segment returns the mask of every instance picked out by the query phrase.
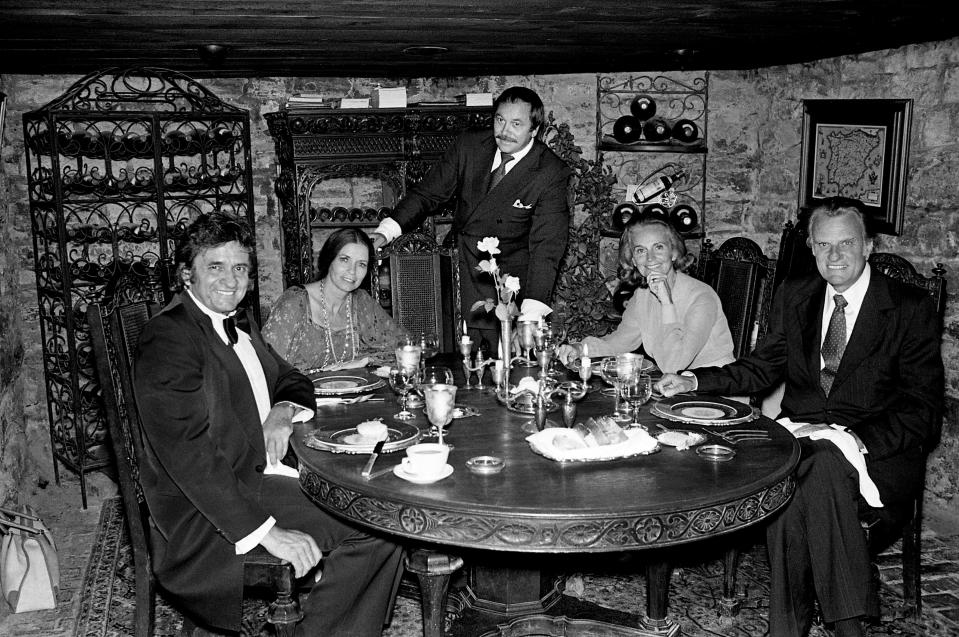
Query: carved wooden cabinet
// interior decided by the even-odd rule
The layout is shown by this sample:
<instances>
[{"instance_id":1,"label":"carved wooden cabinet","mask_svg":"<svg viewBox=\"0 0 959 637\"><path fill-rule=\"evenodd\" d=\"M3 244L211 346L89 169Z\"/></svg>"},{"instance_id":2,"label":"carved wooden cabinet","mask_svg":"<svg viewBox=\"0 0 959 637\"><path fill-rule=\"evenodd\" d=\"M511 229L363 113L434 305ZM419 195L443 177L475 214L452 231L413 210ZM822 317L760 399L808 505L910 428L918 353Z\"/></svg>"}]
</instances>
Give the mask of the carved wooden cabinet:
<instances>
[{"instance_id":1,"label":"carved wooden cabinet","mask_svg":"<svg viewBox=\"0 0 959 637\"><path fill-rule=\"evenodd\" d=\"M221 210L246 218L253 225L249 114L221 100L187 76L160 68L109 69L85 76L54 101L23 116L31 219L47 401L55 476L59 480L58 461L80 475L81 496L86 507L85 473L110 465L106 423L102 411L86 317L86 305L148 300L162 303L171 297L174 243L198 214ZM248 300L257 312L259 305L254 283Z\"/></svg>"},{"instance_id":2,"label":"carved wooden cabinet","mask_svg":"<svg viewBox=\"0 0 959 637\"><path fill-rule=\"evenodd\" d=\"M491 128L493 111L488 107L467 107L452 105L381 109L286 109L265 115L276 148L279 170L275 190L282 207L281 231L284 287L301 284L314 280L315 254L331 230L341 227L374 228L392 209L409 187L421 180L431 165L464 130ZM449 206L424 224L423 231L434 236L450 222L452 208ZM380 302L389 306L389 291L381 286ZM389 273L380 273L381 284Z\"/></svg>"}]
</instances>

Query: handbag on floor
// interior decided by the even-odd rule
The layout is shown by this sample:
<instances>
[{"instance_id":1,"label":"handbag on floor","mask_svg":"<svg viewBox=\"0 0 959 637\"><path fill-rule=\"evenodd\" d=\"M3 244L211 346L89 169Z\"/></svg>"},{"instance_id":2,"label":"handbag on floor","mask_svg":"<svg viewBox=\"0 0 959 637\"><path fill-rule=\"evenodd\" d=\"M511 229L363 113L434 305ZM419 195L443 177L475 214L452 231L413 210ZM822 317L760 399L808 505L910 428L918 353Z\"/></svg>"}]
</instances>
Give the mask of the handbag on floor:
<instances>
[{"instance_id":1,"label":"handbag on floor","mask_svg":"<svg viewBox=\"0 0 959 637\"><path fill-rule=\"evenodd\" d=\"M56 608L59 585L59 564L56 546L50 531L28 506L22 511L0 508L0 531L3 535L0 545L0 590L15 613Z\"/></svg>"}]
</instances>

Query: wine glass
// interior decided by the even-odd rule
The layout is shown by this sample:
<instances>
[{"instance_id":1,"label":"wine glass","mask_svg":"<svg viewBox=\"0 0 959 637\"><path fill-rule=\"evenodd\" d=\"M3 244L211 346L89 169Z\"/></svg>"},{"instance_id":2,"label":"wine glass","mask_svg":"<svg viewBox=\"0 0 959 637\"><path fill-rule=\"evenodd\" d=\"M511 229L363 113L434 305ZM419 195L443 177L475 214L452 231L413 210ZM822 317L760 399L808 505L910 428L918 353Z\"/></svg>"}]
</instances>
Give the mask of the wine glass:
<instances>
[{"instance_id":1,"label":"wine glass","mask_svg":"<svg viewBox=\"0 0 959 637\"><path fill-rule=\"evenodd\" d=\"M440 384L451 385L455 384L452 370L444 366L424 366L420 381L420 386L424 388L430 386Z\"/></svg>"},{"instance_id":2,"label":"wine glass","mask_svg":"<svg viewBox=\"0 0 959 637\"><path fill-rule=\"evenodd\" d=\"M424 392L427 418L436 430L435 434L438 438L438 443L443 445L444 428L452 421L456 392L456 385L439 383L434 385L424 387Z\"/></svg>"},{"instance_id":3,"label":"wine glass","mask_svg":"<svg viewBox=\"0 0 959 637\"><path fill-rule=\"evenodd\" d=\"M619 365L617 358L611 357L603 360L601 370L603 378L613 386L614 408L612 417L619 422L629 420L629 416L624 416L621 409L620 371L624 370L628 372L628 368Z\"/></svg>"},{"instance_id":4,"label":"wine glass","mask_svg":"<svg viewBox=\"0 0 959 637\"><path fill-rule=\"evenodd\" d=\"M651 398L652 386L651 378L649 374L641 371L630 371L628 375L620 379L620 388L622 399L626 402L631 413L633 421L638 423L639 409Z\"/></svg>"},{"instance_id":5,"label":"wine glass","mask_svg":"<svg viewBox=\"0 0 959 637\"><path fill-rule=\"evenodd\" d=\"M525 358L528 362L523 366L528 367L536 366L532 359L531 349L536 345L536 336L539 325L539 321L517 321L517 335L520 346L525 349Z\"/></svg>"},{"instance_id":6,"label":"wine glass","mask_svg":"<svg viewBox=\"0 0 959 637\"><path fill-rule=\"evenodd\" d=\"M398 393L401 397L401 410L392 417L399 420L409 420L416 416L408 409L407 398L410 391L414 389L416 376L415 369L411 370L401 367L390 369L389 379L389 383L394 392Z\"/></svg>"},{"instance_id":7,"label":"wine glass","mask_svg":"<svg viewBox=\"0 0 959 637\"><path fill-rule=\"evenodd\" d=\"M436 332L428 331L423 331L419 333L419 342L422 352L422 358L424 361L433 357L438 353L439 345L439 340Z\"/></svg>"}]
</instances>

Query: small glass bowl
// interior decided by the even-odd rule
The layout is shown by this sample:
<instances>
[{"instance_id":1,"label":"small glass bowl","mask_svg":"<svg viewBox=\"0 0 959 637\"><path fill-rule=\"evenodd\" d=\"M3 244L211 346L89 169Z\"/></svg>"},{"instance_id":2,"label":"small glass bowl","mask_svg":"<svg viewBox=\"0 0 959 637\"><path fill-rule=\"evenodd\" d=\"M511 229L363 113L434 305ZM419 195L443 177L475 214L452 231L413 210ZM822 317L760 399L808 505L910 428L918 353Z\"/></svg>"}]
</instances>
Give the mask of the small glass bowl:
<instances>
[{"instance_id":1,"label":"small glass bowl","mask_svg":"<svg viewBox=\"0 0 959 637\"><path fill-rule=\"evenodd\" d=\"M469 459L466 463L467 468L474 473L484 475L490 475L498 473L505 467L505 463L502 458L491 456L477 456Z\"/></svg>"}]
</instances>

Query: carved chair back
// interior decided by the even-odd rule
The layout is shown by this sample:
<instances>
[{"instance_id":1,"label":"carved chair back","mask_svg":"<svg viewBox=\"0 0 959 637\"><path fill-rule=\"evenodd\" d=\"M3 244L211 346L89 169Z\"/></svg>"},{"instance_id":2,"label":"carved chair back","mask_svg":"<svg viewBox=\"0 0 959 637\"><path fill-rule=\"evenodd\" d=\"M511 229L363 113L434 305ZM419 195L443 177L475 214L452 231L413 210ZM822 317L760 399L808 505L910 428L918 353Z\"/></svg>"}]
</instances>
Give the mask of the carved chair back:
<instances>
[{"instance_id":1,"label":"carved chair back","mask_svg":"<svg viewBox=\"0 0 959 637\"><path fill-rule=\"evenodd\" d=\"M749 353L765 332L770 303L774 267L756 242L744 237L735 237L726 240L718 249L713 248L711 240L707 239L703 244L699 260L699 278L715 289L720 299L733 338L734 355L739 358Z\"/></svg>"},{"instance_id":2,"label":"carved chair back","mask_svg":"<svg viewBox=\"0 0 959 637\"><path fill-rule=\"evenodd\" d=\"M435 332L438 336L441 352L456 352L456 331L461 315L459 273L457 268L458 252L454 247L439 246L433 238L425 234L414 232L405 234L386 247L379 256L378 260L388 259L390 274L390 292L393 318L406 330L413 334L425 331ZM379 288L379 273L374 273L373 280ZM383 290L377 289L377 298L382 294Z\"/></svg>"},{"instance_id":3,"label":"carved chair back","mask_svg":"<svg viewBox=\"0 0 959 637\"><path fill-rule=\"evenodd\" d=\"M144 327L160 306L144 301L113 307L91 303L87 309L87 317L108 428L112 443L121 495L133 550L135 579L135 637L153 637L155 619L156 581L153 573L150 540L151 519L139 478L139 458L144 457L144 442L133 390L132 364L136 347ZM244 555L244 585L248 587L269 588L276 594L276 600L270 607L268 618L280 637L292 637L295 625L304 616L294 595L294 572L291 564L273 556L260 546Z\"/></svg>"}]
</instances>

